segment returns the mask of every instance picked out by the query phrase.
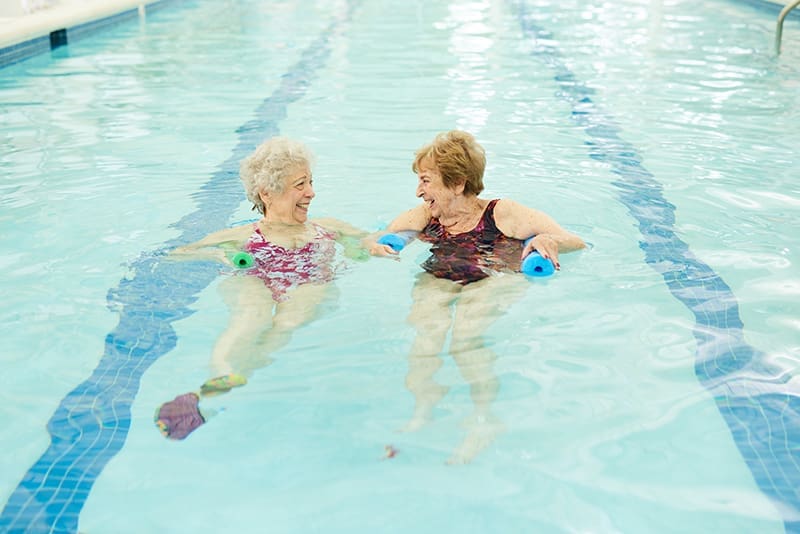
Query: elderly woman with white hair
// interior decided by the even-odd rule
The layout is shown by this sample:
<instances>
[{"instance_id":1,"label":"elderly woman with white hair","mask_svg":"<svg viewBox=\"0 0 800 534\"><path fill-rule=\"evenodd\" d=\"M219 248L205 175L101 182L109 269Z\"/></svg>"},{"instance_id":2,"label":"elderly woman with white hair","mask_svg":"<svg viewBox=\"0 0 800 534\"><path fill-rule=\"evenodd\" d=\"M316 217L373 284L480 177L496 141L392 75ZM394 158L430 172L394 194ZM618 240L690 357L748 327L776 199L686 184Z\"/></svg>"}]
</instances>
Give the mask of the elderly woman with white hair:
<instances>
[{"instance_id":1,"label":"elderly woman with white hair","mask_svg":"<svg viewBox=\"0 0 800 534\"><path fill-rule=\"evenodd\" d=\"M219 285L231 312L230 323L214 345L211 358L212 377L200 387L200 391L183 394L161 406L156 415L156 424L166 438L183 439L206 421L199 408L200 398L225 392L246 383L246 377L255 370L271 363L270 355L288 343L294 330L312 320L322 302L332 289L330 283L336 275L336 241L345 246L345 253L359 253L357 246L364 232L336 219L308 220L309 206L315 195L311 170L312 155L303 143L278 136L266 141L241 163L240 174L248 198L262 217L257 222L217 231L192 244L176 248L170 255L187 259L212 259L231 265L232 250L246 253L245 268L237 270Z\"/></svg>"}]
</instances>

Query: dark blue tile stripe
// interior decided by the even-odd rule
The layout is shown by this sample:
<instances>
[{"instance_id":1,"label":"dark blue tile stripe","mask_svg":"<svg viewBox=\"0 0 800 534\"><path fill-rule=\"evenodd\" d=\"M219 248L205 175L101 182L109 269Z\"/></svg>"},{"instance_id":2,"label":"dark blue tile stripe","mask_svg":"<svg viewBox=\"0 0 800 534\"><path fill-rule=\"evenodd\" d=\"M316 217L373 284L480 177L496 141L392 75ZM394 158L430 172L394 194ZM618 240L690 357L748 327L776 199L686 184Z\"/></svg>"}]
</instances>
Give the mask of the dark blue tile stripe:
<instances>
[{"instance_id":1,"label":"dark blue tile stripe","mask_svg":"<svg viewBox=\"0 0 800 534\"><path fill-rule=\"evenodd\" d=\"M593 100L594 91L579 80L563 61L550 32L536 25L530 8L523 2L513 2L512 7L520 22L524 38L534 44L532 55L553 70L557 89L557 96L571 105L573 120L584 129L589 157L607 163L617 178L613 183L621 201L638 223L642 238L639 244L645 255L645 261L662 276L672 295L686 306L696 318L693 332L697 343L695 370L698 379L712 393L740 451L761 490L779 504L787 530L800 530L797 518L800 508L800 393L789 391L788 378L764 365L764 355L745 342L737 301L729 286L707 265L693 255L688 246L675 233L674 206L664 198L661 185L642 164L642 158L633 146L620 137L621 131Z\"/></svg>"},{"instance_id":2,"label":"dark blue tile stripe","mask_svg":"<svg viewBox=\"0 0 800 534\"><path fill-rule=\"evenodd\" d=\"M49 34L44 36L39 37L6 47L0 49L0 69L5 66L13 64L42 53L47 52L51 49Z\"/></svg>"},{"instance_id":3,"label":"dark blue tile stripe","mask_svg":"<svg viewBox=\"0 0 800 534\"><path fill-rule=\"evenodd\" d=\"M120 313L120 324L106 337L105 352L93 374L64 398L48 423L51 445L25 475L0 514L0 532L77 532L78 517L93 484L107 463L123 447L130 425L130 408L138 389L141 376L151 364L175 347L176 335L171 323L192 314L189 308L199 294L220 272L216 264L161 261L164 251L176 245L194 241L212 231L226 226L231 215L244 198L238 175L239 162L263 140L279 133L278 123L287 117L287 107L302 97L330 55L332 39L352 13L352 5L345 18L334 20L302 54L300 60L285 73L278 88L256 109L255 118L238 128L239 141L232 153L195 196L199 208L173 225L182 231L181 236L154 253L146 254L132 264L132 276L123 280L108 295L109 306Z\"/></svg>"},{"instance_id":4,"label":"dark blue tile stripe","mask_svg":"<svg viewBox=\"0 0 800 534\"><path fill-rule=\"evenodd\" d=\"M134 19L138 19L139 15L138 8L133 8L105 18L88 22L68 28L66 30L68 42L72 42L92 35L116 25ZM165 2L169 0L161 0L161 2Z\"/></svg>"}]
</instances>

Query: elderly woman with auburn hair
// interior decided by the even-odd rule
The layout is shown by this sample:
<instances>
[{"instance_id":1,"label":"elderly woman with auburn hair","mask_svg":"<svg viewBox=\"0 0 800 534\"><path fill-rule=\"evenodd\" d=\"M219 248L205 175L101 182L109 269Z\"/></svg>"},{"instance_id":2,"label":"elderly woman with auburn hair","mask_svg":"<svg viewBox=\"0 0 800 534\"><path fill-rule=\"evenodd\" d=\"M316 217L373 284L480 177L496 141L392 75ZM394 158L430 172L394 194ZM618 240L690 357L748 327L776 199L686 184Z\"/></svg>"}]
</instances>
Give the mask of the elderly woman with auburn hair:
<instances>
[{"instance_id":1,"label":"elderly woman with auburn hair","mask_svg":"<svg viewBox=\"0 0 800 534\"><path fill-rule=\"evenodd\" d=\"M508 199L484 199L480 197L486 160L484 150L470 133L455 130L440 134L417 151L412 167L418 178L416 194L423 203L397 216L386 229L387 233L413 232L421 240L430 244L430 256L422 265L423 271L415 284L409 321L416 327L417 335L411 350L406 385L416 399L414 414L405 429L415 430L427 422L435 405L448 390L434 382L433 376L443 363L438 357L450 332L450 352L464 378L470 385L475 412L467 423L467 437L450 458L451 463L466 463L491 443L502 426L490 412L491 403L497 395L498 382L492 370L495 355L485 344L482 336L490 325L523 294L526 282L518 273L523 259L535 251L560 270L559 254L585 248L584 240L562 228L551 216ZM366 243L372 255L393 256L399 252L391 246L369 237Z\"/></svg>"}]
</instances>

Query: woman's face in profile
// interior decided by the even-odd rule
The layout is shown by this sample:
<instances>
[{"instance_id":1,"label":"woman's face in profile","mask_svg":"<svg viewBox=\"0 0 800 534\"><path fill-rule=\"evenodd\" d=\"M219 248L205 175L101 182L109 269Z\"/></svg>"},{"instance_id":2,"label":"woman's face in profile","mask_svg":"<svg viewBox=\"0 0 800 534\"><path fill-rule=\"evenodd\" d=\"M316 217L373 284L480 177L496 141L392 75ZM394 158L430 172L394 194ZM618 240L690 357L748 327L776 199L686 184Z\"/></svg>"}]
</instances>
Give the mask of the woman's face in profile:
<instances>
[{"instance_id":1,"label":"woman's face in profile","mask_svg":"<svg viewBox=\"0 0 800 534\"><path fill-rule=\"evenodd\" d=\"M428 205L432 217L439 218L443 213L446 214L451 202L456 196L455 192L451 189L444 185L440 172L431 158L426 158L421 160L418 168L418 184L416 192L416 196L423 199Z\"/></svg>"}]
</instances>

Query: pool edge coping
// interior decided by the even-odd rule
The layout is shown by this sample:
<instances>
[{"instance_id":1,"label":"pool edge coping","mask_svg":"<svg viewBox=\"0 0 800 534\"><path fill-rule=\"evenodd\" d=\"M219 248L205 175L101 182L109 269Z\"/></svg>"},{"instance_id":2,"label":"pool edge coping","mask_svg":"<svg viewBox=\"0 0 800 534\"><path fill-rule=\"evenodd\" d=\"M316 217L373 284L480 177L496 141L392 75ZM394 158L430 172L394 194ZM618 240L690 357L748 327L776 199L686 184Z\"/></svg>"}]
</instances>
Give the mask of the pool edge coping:
<instances>
[{"instance_id":1,"label":"pool edge coping","mask_svg":"<svg viewBox=\"0 0 800 534\"><path fill-rule=\"evenodd\" d=\"M13 23L13 28L0 29L0 55L3 49L19 45L46 36L55 31L66 29L111 17L126 11L139 8L160 0L109 0L109 2L84 4L79 5L68 3L18 17L4 17L0 20Z\"/></svg>"},{"instance_id":2,"label":"pool edge coping","mask_svg":"<svg viewBox=\"0 0 800 534\"><path fill-rule=\"evenodd\" d=\"M57 6L35 13L17 17L2 17L0 21L9 23L0 33L0 69L67 44L71 40L75 40L84 36L104 29L114 24L137 16L143 17L148 7L165 4L172 0L110 0L106 3L94 3L79 5L71 3ZM68 39L71 34L74 39Z\"/></svg>"}]
</instances>

